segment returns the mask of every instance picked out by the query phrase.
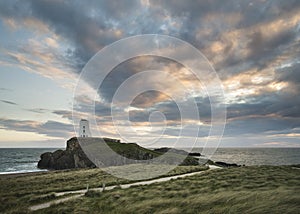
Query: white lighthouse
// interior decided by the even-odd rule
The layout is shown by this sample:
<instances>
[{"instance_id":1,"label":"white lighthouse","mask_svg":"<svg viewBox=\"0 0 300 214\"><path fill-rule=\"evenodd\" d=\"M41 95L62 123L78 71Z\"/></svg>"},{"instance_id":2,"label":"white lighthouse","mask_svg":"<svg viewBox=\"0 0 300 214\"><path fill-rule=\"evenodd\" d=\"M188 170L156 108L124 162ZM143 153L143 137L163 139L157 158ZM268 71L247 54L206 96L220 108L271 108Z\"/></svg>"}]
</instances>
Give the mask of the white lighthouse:
<instances>
[{"instance_id":1,"label":"white lighthouse","mask_svg":"<svg viewBox=\"0 0 300 214\"><path fill-rule=\"evenodd\" d=\"M81 119L80 122L80 129L79 133L80 137L91 137L91 133L89 127L89 121L84 119Z\"/></svg>"}]
</instances>

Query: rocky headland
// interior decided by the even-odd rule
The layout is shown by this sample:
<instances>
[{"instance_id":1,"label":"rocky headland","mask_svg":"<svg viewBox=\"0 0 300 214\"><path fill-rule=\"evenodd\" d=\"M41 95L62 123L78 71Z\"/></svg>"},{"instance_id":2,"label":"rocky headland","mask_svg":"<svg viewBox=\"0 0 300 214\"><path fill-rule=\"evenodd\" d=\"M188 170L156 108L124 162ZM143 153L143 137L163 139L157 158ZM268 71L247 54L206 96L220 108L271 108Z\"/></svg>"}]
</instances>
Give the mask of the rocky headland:
<instances>
[{"instance_id":1,"label":"rocky headland","mask_svg":"<svg viewBox=\"0 0 300 214\"><path fill-rule=\"evenodd\" d=\"M39 162L38 163L38 168L43 169L52 169L56 170L61 169L85 168L92 168L96 167L95 164L91 162L81 148L77 138L73 137L67 141L66 148L66 150L58 150L54 152L48 152L41 154L40 158L41 158Z\"/></svg>"},{"instance_id":2,"label":"rocky headland","mask_svg":"<svg viewBox=\"0 0 300 214\"><path fill-rule=\"evenodd\" d=\"M136 163L136 160L150 160L154 158L158 157L170 150L169 155L164 159L160 161L165 164L177 164L179 159L183 159L180 165L199 165L198 160L186 152L182 150L175 150L168 148L164 148L152 150L144 148L134 143L121 143L119 140L107 138L102 139L120 156L114 157L106 157L102 159L103 165L115 166L120 165ZM73 137L67 141L65 150L58 150L54 152L47 152L42 154L38 163L38 168L44 169L57 170L65 169L82 168L92 168L97 167L87 156L84 152L77 138ZM96 141L100 138L90 138L91 141ZM200 156L200 154L193 154L197 156ZM103 154L104 156L107 154Z\"/></svg>"}]
</instances>

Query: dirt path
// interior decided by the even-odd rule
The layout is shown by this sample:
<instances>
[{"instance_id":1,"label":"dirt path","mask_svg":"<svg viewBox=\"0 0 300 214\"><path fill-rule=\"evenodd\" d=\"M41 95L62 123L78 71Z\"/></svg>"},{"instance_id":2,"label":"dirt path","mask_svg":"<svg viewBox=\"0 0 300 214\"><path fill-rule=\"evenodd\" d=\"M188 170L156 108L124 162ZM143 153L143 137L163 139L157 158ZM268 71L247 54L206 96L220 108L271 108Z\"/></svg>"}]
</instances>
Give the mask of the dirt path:
<instances>
[{"instance_id":1,"label":"dirt path","mask_svg":"<svg viewBox=\"0 0 300 214\"><path fill-rule=\"evenodd\" d=\"M74 195L60 199L54 200L50 202L45 203L36 205L29 207L29 210L33 211L43 209L49 207L54 204L58 204L61 203L78 198L82 196L86 193L87 189L82 189L84 190L70 191L55 193L55 196L62 196L68 194L76 194L78 195ZM122 187L120 188L125 189L135 186L144 185L148 185L150 184L164 182L169 181L173 179L183 178L184 177L196 175L206 172L207 170L203 171L189 173L178 175L167 177L160 178L146 181L142 181L128 184L119 185L118 187ZM105 191L110 190L111 190L117 187L116 185L114 186L109 186L105 187ZM222 167L212 166L214 165L209 165L209 170L219 169ZM103 192L103 188L93 188L90 190Z\"/></svg>"},{"instance_id":2,"label":"dirt path","mask_svg":"<svg viewBox=\"0 0 300 214\"><path fill-rule=\"evenodd\" d=\"M75 195L68 197L60 199L55 200L50 202L45 203L36 205L29 207L29 210L34 211L50 207L52 205L61 203L71 200L78 198L84 195L85 194L78 194L80 195Z\"/></svg>"}]
</instances>

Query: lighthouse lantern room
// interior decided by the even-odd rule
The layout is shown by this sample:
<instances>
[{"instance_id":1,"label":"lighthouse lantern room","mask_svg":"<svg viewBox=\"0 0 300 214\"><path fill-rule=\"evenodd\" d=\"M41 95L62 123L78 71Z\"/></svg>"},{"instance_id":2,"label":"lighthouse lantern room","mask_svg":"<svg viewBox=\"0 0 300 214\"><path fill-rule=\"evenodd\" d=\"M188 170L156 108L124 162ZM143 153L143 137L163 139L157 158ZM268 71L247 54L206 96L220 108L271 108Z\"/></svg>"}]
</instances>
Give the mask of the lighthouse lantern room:
<instances>
[{"instance_id":1,"label":"lighthouse lantern room","mask_svg":"<svg viewBox=\"0 0 300 214\"><path fill-rule=\"evenodd\" d=\"M91 135L89 127L89 121L84 119L81 119L80 122L80 131L79 133L80 137L91 137Z\"/></svg>"}]
</instances>

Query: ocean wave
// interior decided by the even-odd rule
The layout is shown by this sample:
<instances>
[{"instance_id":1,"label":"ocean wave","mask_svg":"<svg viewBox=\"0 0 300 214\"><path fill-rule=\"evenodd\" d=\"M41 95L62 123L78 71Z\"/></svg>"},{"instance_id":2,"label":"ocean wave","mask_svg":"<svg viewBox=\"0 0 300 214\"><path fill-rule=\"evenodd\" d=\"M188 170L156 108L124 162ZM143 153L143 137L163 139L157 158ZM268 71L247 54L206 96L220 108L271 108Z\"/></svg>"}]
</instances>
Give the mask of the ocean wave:
<instances>
[{"instance_id":1,"label":"ocean wave","mask_svg":"<svg viewBox=\"0 0 300 214\"><path fill-rule=\"evenodd\" d=\"M4 162L0 162L2 164L6 164L19 163L38 163L38 161L13 161L15 162L10 161L6 161Z\"/></svg>"},{"instance_id":2,"label":"ocean wave","mask_svg":"<svg viewBox=\"0 0 300 214\"><path fill-rule=\"evenodd\" d=\"M24 170L12 171L8 171L0 172L0 175L5 174L14 174L27 173L38 172L47 171L49 170L41 169L37 169L35 170Z\"/></svg>"}]
</instances>

